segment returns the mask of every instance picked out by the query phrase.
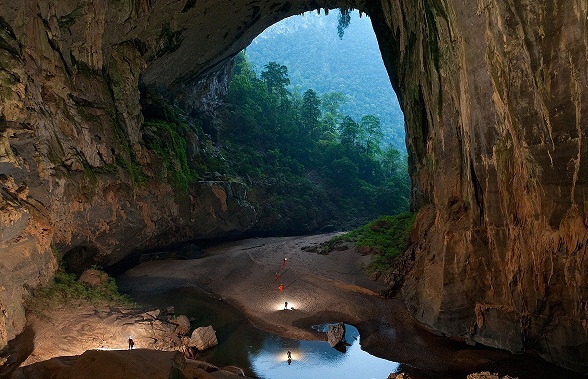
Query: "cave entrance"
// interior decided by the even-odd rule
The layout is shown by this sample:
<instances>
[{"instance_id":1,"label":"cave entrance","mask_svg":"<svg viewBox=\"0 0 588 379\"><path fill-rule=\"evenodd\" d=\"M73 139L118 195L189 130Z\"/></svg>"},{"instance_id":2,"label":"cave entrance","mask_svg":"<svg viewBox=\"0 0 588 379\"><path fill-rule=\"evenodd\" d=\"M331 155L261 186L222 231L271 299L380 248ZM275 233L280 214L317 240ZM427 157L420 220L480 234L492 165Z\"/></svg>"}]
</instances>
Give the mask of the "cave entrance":
<instances>
[{"instance_id":1,"label":"cave entrance","mask_svg":"<svg viewBox=\"0 0 588 379\"><path fill-rule=\"evenodd\" d=\"M404 118L388 76L369 17L356 11L341 10L328 12L309 12L283 20L266 29L237 57L227 99L226 128L222 133L227 139L226 147L236 159L238 175L248 177L261 192L253 196L263 204L259 231L271 229L280 234L295 234L356 227L381 215L397 214L409 209L409 181L404 138Z\"/></svg>"}]
</instances>

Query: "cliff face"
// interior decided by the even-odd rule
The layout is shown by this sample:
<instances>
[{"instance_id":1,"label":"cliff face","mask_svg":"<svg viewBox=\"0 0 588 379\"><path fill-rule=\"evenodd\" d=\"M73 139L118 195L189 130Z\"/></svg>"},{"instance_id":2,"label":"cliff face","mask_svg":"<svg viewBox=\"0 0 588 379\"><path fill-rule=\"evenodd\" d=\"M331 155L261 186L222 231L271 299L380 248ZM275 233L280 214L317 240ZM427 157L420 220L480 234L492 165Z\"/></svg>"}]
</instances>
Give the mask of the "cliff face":
<instances>
[{"instance_id":1,"label":"cliff face","mask_svg":"<svg viewBox=\"0 0 588 379\"><path fill-rule=\"evenodd\" d=\"M0 3L0 275L0 347L23 327L22 297L26 287L47 281L55 268L54 249L76 262L115 263L139 245L144 248L201 237L226 236L251 228L257 217L240 183L202 182L182 192L165 183L169 173L159 171L155 154L145 147L141 101L147 93L162 94L188 111L213 113L226 88L227 61L266 27L290 15L321 7L353 6L370 14L392 82L405 113L415 209L419 210L415 231L414 264L402 290L408 306L419 320L444 333L511 350L538 349L550 360L578 370L588 370L588 282L585 145L588 63L588 4L579 0L560 5L549 2L490 0L466 2L456 0L304 1L184 1L126 0L118 1L40 0L23 2L10 0ZM191 150L204 148L195 133Z\"/></svg>"},{"instance_id":2,"label":"cliff face","mask_svg":"<svg viewBox=\"0 0 588 379\"><path fill-rule=\"evenodd\" d=\"M415 209L419 209L416 230L418 237L411 253L416 259L402 291L406 303L417 319L445 333L517 352L530 348L537 349L550 360L584 372L588 372L588 262L586 133L588 126L585 109L588 105L588 3L580 1L561 5L551 2L519 2L487 0L475 2L443 1L418 1L414 4L400 1L382 1L383 11L374 22L394 84L398 91L405 114L414 190L413 197Z\"/></svg>"}]
</instances>

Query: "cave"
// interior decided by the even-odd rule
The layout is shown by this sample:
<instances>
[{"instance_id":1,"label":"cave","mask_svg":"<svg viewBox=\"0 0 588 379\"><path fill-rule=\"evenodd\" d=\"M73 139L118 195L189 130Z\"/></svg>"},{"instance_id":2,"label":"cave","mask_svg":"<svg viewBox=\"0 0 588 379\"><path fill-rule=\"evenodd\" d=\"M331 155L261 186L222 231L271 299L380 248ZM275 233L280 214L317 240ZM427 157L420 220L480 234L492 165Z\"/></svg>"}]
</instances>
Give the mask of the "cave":
<instances>
[{"instance_id":1,"label":"cave","mask_svg":"<svg viewBox=\"0 0 588 379\"><path fill-rule=\"evenodd\" d=\"M535 350L548 360L580 372L588 372L588 286L586 177L585 109L588 104L588 4L578 1L570 4L493 1L473 2L421 0L412 3L392 0L235 1L231 2L130 0L80 2L40 1L6 1L0 4L0 119L1 248L0 287L0 347L22 330L25 322L22 301L25 288L49 281L56 267L55 245L65 249L94 246L103 264L115 264L137 248L179 242L183 239L230 235L253 222L255 217L243 202L243 188L237 183L215 183L182 197L174 197L171 188L149 182L143 187L137 186L136 166L148 167L152 159L142 144L141 90L167 98L188 111L212 112L217 101L225 94L231 59L265 28L293 14L319 9L354 8L370 16L391 81L405 115L413 210L418 212L411 251L412 262L400 292L413 317L442 334L515 352ZM193 220L215 220L206 226Z\"/></svg>"}]
</instances>

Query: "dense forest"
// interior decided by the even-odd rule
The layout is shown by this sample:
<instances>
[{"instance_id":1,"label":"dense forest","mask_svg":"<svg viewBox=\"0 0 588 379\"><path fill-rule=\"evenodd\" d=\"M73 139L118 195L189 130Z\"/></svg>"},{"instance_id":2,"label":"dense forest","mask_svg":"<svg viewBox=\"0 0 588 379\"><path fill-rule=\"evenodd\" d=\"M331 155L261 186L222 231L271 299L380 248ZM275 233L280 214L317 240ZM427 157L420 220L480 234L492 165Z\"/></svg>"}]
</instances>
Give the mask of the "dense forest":
<instances>
[{"instance_id":1,"label":"dense forest","mask_svg":"<svg viewBox=\"0 0 588 379\"><path fill-rule=\"evenodd\" d=\"M409 181L405 156L391 146L381 149L383 134L380 119L368 113L357 120L342 113L341 108L347 98L339 92L330 92L320 95L311 88L301 94L288 89L290 82L287 66L274 62L268 62L258 76L244 52L235 58L234 74L226 101L225 122L222 145L231 164L232 174L248 179L263 197L257 199L262 201L266 217L272 220L275 215L304 224L322 214L323 223L329 219L338 221L340 227L356 226L381 214L395 214L408 209Z\"/></svg>"},{"instance_id":2,"label":"dense forest","mask_svg":"<svg viewBox=\"0 0 588 379\"><path fill-rule=\"evenodd\" d=\"M370 18L355 11L348 13L348 18L343 25L339 24L342 14L338 11L331 11L327 15L310 12L288 18L270 27L255 39L246 50L257 74L264 70L265 64L270 61L279 62L288 67L290 81L289 90L302 93L308 88L312 88L319 94L330 92L341 92L346 100L341 106L341 111L357 120L366 114L376 115L381 121L384 144L391 144L399 151L406 153L404 125L404 118L383 63Z\"/></svg>"}]
</instances>

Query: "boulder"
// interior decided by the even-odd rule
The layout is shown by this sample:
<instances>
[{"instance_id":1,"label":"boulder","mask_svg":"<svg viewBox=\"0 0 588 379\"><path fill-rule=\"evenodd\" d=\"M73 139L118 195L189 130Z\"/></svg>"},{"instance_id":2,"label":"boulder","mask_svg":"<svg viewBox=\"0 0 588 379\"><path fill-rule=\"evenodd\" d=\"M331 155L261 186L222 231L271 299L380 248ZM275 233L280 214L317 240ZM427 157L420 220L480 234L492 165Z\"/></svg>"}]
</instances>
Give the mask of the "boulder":
<instances>
[{"instance_id":1,"label":"boulder","mask_svg":"<svg viewBox=\"0 0 588 379\"><path fill-rule=\"evenodd\" d=\"M345 326L343 322L339 323L331 325L329 324L327 334L328 342L331 347L335 347L345 341Z\"/></svg>"},{"instance_id":2,"label":"boulder","mask_svg":"<svg viewBox=\"0 0 588 379\"><path fill-rule=\"evenodd\" d=\"M177 325L176 328L176 333L179 335L185 335L189 332L190 328L190 322L187 316L183 315L178 315L180 316L170 318L169 323Z\"/></svg>"},{"instance_id":3,"label":"boulder","mask_svg":"<svg viewBox=\"0 0 588 379\"><path fill-rule=\"evenodd\" d=\"M204 327L200 327L194 330L188 342L190 347L195 347L201 351L205 350L218 344L216 333L211 325Z\"/></svg>"},{"instance_id":4,"label":"boulder","mask_svg":"<svg viewBox=\"0 0 588 379\"><path fill-rule=\"evenodd\" d=\"M79 278L79 282L87 284L92 287L99 287L105 285L108 281L108 275L104 272L98 270L92 269L88 269L83 272Z\"/></svg>"}]
</instances>

